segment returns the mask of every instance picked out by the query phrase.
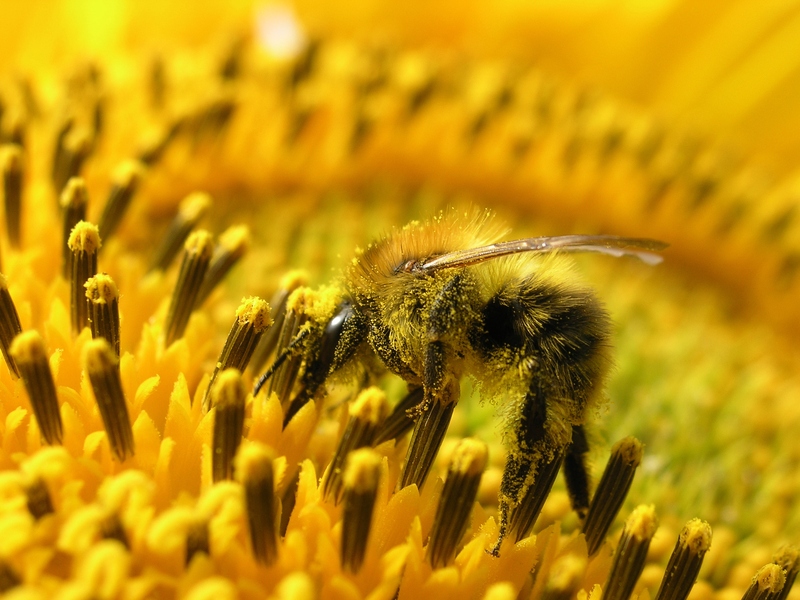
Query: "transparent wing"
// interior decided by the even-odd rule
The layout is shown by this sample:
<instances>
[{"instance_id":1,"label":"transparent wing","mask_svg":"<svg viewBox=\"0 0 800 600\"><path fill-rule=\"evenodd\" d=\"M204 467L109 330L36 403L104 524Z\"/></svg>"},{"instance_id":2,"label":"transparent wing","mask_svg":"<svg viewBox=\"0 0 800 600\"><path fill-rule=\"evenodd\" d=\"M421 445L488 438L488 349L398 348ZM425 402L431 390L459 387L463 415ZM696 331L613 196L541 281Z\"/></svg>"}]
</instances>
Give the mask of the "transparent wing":
<instances>
[{"instance_id":1,"label":"transparent wing","mask_svg":"<svg viewBox=\"0 0 800 600\"><path fill-rule=\"evenodd\" d=\"M558 252L596 252L616 257L631 256L651 265L659 264L663 258L654 253L665 249L669 244L655 240L643 238L631 238L602 235L567 235L564 236L528 238L498 243L445 254L413 265L410 270L416 272L432 272L437 270L467 266L504 256L527 252L543 253Z\"/></svg>"}]
</instances>

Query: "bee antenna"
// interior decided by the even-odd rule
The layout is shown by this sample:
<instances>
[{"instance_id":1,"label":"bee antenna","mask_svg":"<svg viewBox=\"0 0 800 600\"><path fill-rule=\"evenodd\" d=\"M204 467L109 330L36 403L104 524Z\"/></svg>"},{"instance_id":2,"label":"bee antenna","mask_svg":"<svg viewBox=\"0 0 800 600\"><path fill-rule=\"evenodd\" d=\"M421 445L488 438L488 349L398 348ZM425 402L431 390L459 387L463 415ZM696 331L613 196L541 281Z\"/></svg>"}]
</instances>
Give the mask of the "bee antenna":
<instances>
[{"instance_id":1,"label":"bee antenna","mask_svg":"<svg viewBox=\"0 0 800 600\"><path fill-rule=\"evenodd\" d=\"M282 351L278 355L273 363L259 379L254 389L253 396L257 396L261 389L274 374L277 370L286 360L289 356L293 354L296 348L307 336L310 330L306 328L300 331Z\"/></svg>"}]
</instances>

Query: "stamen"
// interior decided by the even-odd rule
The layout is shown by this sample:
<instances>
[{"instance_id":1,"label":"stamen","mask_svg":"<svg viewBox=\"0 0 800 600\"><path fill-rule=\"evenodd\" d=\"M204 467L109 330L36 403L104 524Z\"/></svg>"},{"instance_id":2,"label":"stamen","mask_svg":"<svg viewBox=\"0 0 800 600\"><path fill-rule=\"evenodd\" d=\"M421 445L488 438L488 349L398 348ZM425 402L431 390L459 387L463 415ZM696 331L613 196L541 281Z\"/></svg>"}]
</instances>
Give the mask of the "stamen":
<instances>
[{"instance_id":1,"label":"stamen","mask_svg":"<svg viewBox=\"0 0 800 600\"><path fill-rule=\"evenodd\" d=\"M786 600L792 588L800 570L800 548L790 545L780 548L773 558L773 562L781 567L785 573L785 583L782 591L776 600Z\"/></svg>"},{"instance_id":2,"label":"stamen","mask_svg":"<svg viewBox=\"0 0 800 600\"><path fill-rule=\"evenodd\" d=\"M568 554L557 559L550 569L549 576L542 594L542 600L569 600L575 596L577 591L580 590L586 572L587 562L586 557Z\"/></svg>"},{"instance_id":3,"label":"stamen","mask_svg":"<svg viewBox=\"0 0 800 600\"><path fill-rule=\"evenodd\" d=\"M85 284L85 295L89 302L89 318L93 339L102 338L106 339L118 358L120 354L120 325L118 299L119 293L116 285L111 277L103 272L89 279Z\"/></svg>"},{"instance_id":4,"label":"stamen","mask_svg":"<svg viewBox=\"0 0 800 600\"><path fill-rule=\"evenodd\" d=\"M212 406L216 409L214 420L212 448L212 478L214 482L233 478L233 468L234 458L242 440L244 422L245 402L247 394L240 372L235 369L227 369L219 375L218 380L211 393Z\"/></svg>"},{"instance_id":5,"label":"stamen","mask_svg":"<svg viewBox=\"0 0 800 600\"><path fill-rule=\"evenodd\" d=\"M307 283L306 273L302 271L292 271L283 277L278 289L270 300L272 312L273 325L261 339L250 361L253 371L257 372L261 371L267 359L276 349L286 313L286 304L291 292Z\"/></svg>"},{"instance_id":6,"label":"stamen","mask_svg":"<svg viewBox=\"0 0 800 600\"><path fill-rule=\"evenodd\" d=\"M603 586L603 600L629 600L636 583L642 572L650 543L657 528L657 519L653 506L639 505L632 513L625 524L619 544L614 554L611 571L606 582Z\"/></svg>"},{"instance_id":7,"label":"stamen","mask_svg":"<svg viewBox=\"0 0 800 600\"><path fill-rule=\"evenodd\" d=\"M349 407L349 419L325 476L323 484L323 496L326 501L333 501L336 505L340 502L343 489L343 472L348 455L353 451L360 448L372 446L376 435L384 420L388 411L388 405L385 394L378 387L371 387L362 391Z\"/></svg>"},{"instance_id":8,"label":"stamen","mask_svg":"<svg viewBox=\"0 0 800 600\"><path fill-rule=\"evenodd\" d=\"M36 420L45 442L50 445L61 444L63 427L56 393L56 389L43 340L37 331L27 331L15 337L10 347L9 352L17 366L29 397Z\"/></svg>"},{"instance_id":9,"label":"stamen","mask_svg":"<svg viewBox=\"0 0 800 600\"><path fill-rule=\"evenodd\" d=\"M277 347L279 353L270 369L273 373L269 382L268 395L276 393L282 405L286 411L302 362L302 341L308 331L306 325L308 318L304 311L306 296L309 290L305 288L299 288L292 293L287 301L287 310ZM259 386L264 379L265 375L259 380Z\"/></svg>"},{"instance_id":10,"label":"stamen","mask_svg":"<svg viewBox=\"0 0 800 600\"><path fill-rule=\"evenodd\" d=\"M434 519L427 551L428 560L433 568L444 567L451 563L455 556L457 547L466 530L476 497L482 474L486 466L488 454L486 444L476 439L466 438L458 445L453 454Z\"/></svg>"},{"instance_id":11,"label":"stamen","mask_svg":"<svg viewBox=\"0 0 800 600\"><path fill-rule=\"evenodd\" d=\"M85 284L89 279L97 274L97 253L101 246L101 239L99 235L97 226L81 220L71 231L68 241L68 246L71 252L69 281L70 285L70 299L71 319L73 335L77 335L89 324L88 319L89 306L86 296Z\"/></svg>"},{"instance_id":12,"label":"stamen","mask_svg":"<svg viewBox=\"0 0 800 600\"><path fill-rule=\"evenodd\" d=\"M54 513L54 509L48 489L45 483L42 479L37 477L33 482L26 486L25 490L27 498L26 504L29 511L34 519L38 520L44 516Z\"/></svg>"},{"instance_id":13,"label":"stamen","mask_svg":"<svg viewBox=\"0 0 800 600\"><path fill-rule=\"evenodd\" d=\"M250 241L249 229L243 225L229 227L221 234L217 245L214 251L208 270L202 283L196 301L196 306L201 306L211 293L247 251Z\"/></svg>"},{"instance_id":14,"label":"stamen","mask_svg":"<svg viewBox=\"0 0 800 600\"><path fill-rule=\"evenodd\" d=\"M110 539L118 541L127 548L130 549L129 541L119 516L116 512L111 512L106 518L101 521L100 526L101 535L105 539Z\"/></svg>"},{"instance_id":15,"label":"stamen","mask_svg":"<svg viewBox=\"0 0 800 600\"><path fill-rule=\"evenodd\" d=\"M152 270L166 270L181 250L188 236L210 207L212 201L210 195L200 192L196 192L189 195L180 203L178 212L165 235L159 248L156 253L150 268Z\"/></svg>"},{"instance_id":16,"label":"stamen","mask_svg":"<svg viewBox=\"0 0 800 600\"><path fill-rule=\"evenodd\" d=\"M378 445L384 442L392 439L396 440L400 438L414 426L414 419L413 414L423 399L424 391L422 387L418 387L411 390L396 404L387 418L384 422L376 438L375 445Z\"/></svg>"},{"instance_id":17,"label":"stamen","mask_svg":"<svg viewBox=\"0 0 800 600\"><path fill-rule=\"evenodd\" d=\"M2 274L0 274L0 349L11 374L15 377L21 377L18 368L14 360L8 352L13 340L22 330L17 310L8 290L8 285L7 278Z\"/></svg>"},{"instance_id":18,"label":"stamen","mask_svg":"<svg viewBox=\"0 0 800 600\"><path fill-rule=\"evenodd\" d=\"M123 217L132 198L136 191L145 171L144 165L140 161L131 160L122 164L114 175L112 187L105 205L98 225L101 238L107 240L116 230Z\"/></svg>"},{"instance_id":19,"label":"stamen","mask_svg":"<svg viewBox=\"0 0 800 600\"><path fill-rule=\"evenodd\" d=\"M594 555L600 548L627 495L633 480L636 470L641 462L643 451L643 445L636 438L626 437L615 444L612 449L610 457L590 505L583 529L586 539L589 556Z\"/></svg>"},{"instance_id":20,"label":"stamen","mask_svg":"<svg viewBox=\"0 0 800 600\"><path fill-rule=\"evenodd\" d=\"M441 396L437 398L421 413L417 419L407 453L405 462L397 489L399 490L410 485L416 485L421 490L442 443L460 394L460 389L458 383L451 380L442 391Z\"/></svg>"},{"instance_id":21,"label":"stamen","mask_svg":"<svg viewBox=\"0 0 800 600\"><path fill-rule=\"evenodd\" d=\"M69 246L69 237L76 224L85 220L88 203L88 192L83 178L74 177L69 179L60 197L63 219L62 274L65 279L69 279L71 266L72 253Z\"/></svg>"},{"instance_id":22,"label":"stamen","mask_svg":"<svg viewBox=\"0 0 800 600\"><path fill-rule=\"evenodd\" d=\"M187 533L186 548L186 556L185 563L188 567L194 556L200 553L210 556L209 529L207 521L203 520L195 523L190 526Z\"/></svg>"},{"instance_id":23,"label":"stamen","mask_svg":"<svg viewBox=\"0 0 800 600\"><path fill-rule=\"evenodd\" d=\"M68 132L64 140L59 157L59 161L55 166L55 171L54 184L56 191L60 194L67 182L72 177L79 176L84 163L91 151L92 147L91 138L89 134L84 128L73 130Z\"/></svg>"},{"instance_id":24,"label":"stamen","mask_svg":"<svg viewBox=\"0 0 800 600\"><path fill-rule=\"evenodd\" d=\"M786 574L780 565L772 563L761 568L753 578L750 586L743 596L743 600L777 600L782 597L786 582Z\"/></svg>"},{"instance_id":25,"label":"stamen","mask_svg":"<svg viewBox=\"0 0 800 600\"><path fill-rule=\"evenodd\" d=\"M165 327L165 347L169 347L173 342L182 337L192 312L197 305L196 301L205 275L208 269L213 249L213 243L211 234L203 229L191 234L186 242L184 254L177 283L173 293Z\"/></svg>"},{"instance_id":26,"label":"stamen","mask_svg":"<svg viewBox=\"0 0 800 600\"><path fill-rule=\"evenodd\" d=\"M686 524L679 535L677 542L669 561L663 579L654 600L686 600L696 580L704 558L711 545L712 531L708 523L699 519L693 519Z\"/></svg>"},{"instance_id":27,"label":"stamen","mask_svg":"<svg viewBox=\"0 0 800 600\"><path fill-rule=\"evenodd\" d=\"M536 470L534 481L528 488L518 505L513 509L508 520L508 535L518 542L528 536L532 530L545 502L551 491L556 477L563 462L564 451L555 453L551 458L544 458L535 466ZM503 537L501 528L501 538L491 553L496 554Z\"/></svg>"},{"instance_id":28,"label":"stamen","mask_svg":"<svg viewBox=\"0 0 800 600\"><path fill-rule=\"evenodd\" d=\"M241 483L244 489L245 500L251 544L255 558L263 564L268 565L273 563L277 557L277 540L278 536L276 514L277 505L274 486L273 461L276 455L272 449L260 443L251 443L241 449L235 460L236 477Z\"/></svg>"},{"instance_id":29,"label":"stamen","mask_svg":"<svg viewBox=\"0 0 800 600\"><path fill-rule=\"evenodd\" d=\"M0 593L5 593L20 585L22 581L19 576L14 570L11 565L8 564L5 559L0 559Z\"/></svg>"},{"instance_id":30,"label":"stamen","mask_svg":"<svg viewBox=\"0 0 800 600\"><path fill-rule=\"evenodd\" d=\"M246 369L252 355L262 336L272 324L269 314L271 309L265 301L257 297L251 297L243 299L236 313L236 318L227 338L217 362L204 397L203 404L204 411L208 411L210 407L210 394L215 381L219 373L225 369L232 368L242 372Z\"/></svg>"},{"instance_id":31,"label":"stamen","mask_svg":"<svg viewBox=\"0 0 800 600\"><path fill-rule=\"evenodd\" d=\"M382 457L372 449L363 448L350 453L344 475L344 500L341 545L341 565L343 569L356 574L362 566L367 547L381 473Z\"/></svg>"},{"instance_id":32,"label":"stamen","mask_svg":"<svg viewBox=\"0 0 800 600\"><path fill-rule=\"evenodd\" d=\"M22 172L22 149L16 145L9 144L2 147L2 166L4 199L5 205L6 224L10 245L15 248L20 248L21 220Z\"/></svg>"},{"instance_id":33,"label":"stamen","mask_svg":"<svg viewBox=\"0 0 800 600\"><path fill-rule=\"evenodd\" d=\"M89 378L112 451L120 462L134 455L135 448L130 418L122 386L119 368L119 362L108 342L103 337L89 341L85 346L83 358L84 368Z\"/></svg>"},{"instance_id":34,"label":"stamen","mask_svg":"<svg viewBox=\"0 0 800 600\"><path fill-rule=\"evenodd\" d=\"M62 166L64 160L65 150L65 142L74 125L74 116L68 114L64 119L56 135L54 147L54 151L51 169L51 179L56 192L60 194L64 185L58 185L61 176Z\"/></svg>"}]
</instances>

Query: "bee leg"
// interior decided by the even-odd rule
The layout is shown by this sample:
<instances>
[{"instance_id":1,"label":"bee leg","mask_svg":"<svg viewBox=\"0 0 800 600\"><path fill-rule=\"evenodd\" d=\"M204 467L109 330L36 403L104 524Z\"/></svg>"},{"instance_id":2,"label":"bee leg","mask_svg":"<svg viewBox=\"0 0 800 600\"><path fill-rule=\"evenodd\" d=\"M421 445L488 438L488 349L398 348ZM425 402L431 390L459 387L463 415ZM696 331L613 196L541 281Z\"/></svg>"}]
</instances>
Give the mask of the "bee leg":
<instances>
[{"instance_id":1,"label":"bee leg","mask_svg":"<svg viewBox=\"0 0 800 600\"><path fill-rule=\"evenodd\" d=\"M585 432L581 425L573 425L572 430L572 440L567 450L562 467L567 489L573 509L577 514L581 522L585 520L588 510L590 497L589 488L589 474L587 462L589 447Z\"/></svg>"},{"instance_id":2,"label":"bee leg","mask_svg":"<svg viewBox=\"0 0 800 600\"><path fill-rule=\"evenodd\" d=\"M324 384L330 374L336 371L349 361L355 354L357 349L366 339L366 329L363 318L353 311L350 303L344 302L324 330L318 351L310 360L301 380L301 389L290 403L284 416L284 427L305 404L314 398Z\"/></svg>"},{"instance_id":3,"label":"bee leg","mask_svg":"<svg viewBox=\"0 0 800 600\"><path fill-rule=\"evenodd\" d=\"M496 556L505 537L510 536L516 543L529 534L549 494L564 457L564 448L549 448L547 444L547 429L555 425L548 420L546 396L538 385L534 384L525 399L516 431L514 430L500 489L500 526L499 539L490 552Z\"/></svg>"}]
</instances>

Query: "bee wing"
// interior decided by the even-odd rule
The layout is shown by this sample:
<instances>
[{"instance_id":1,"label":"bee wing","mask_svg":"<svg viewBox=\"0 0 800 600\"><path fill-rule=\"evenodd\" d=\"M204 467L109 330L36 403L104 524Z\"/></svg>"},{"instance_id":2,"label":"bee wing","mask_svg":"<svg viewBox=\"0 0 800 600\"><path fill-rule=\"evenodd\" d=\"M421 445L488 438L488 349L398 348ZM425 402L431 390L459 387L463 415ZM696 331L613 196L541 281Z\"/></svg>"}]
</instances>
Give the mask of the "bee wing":
<instances>
[{"instance_id":1,"label":"bee wing","mask_svg":"<svg viewBox=\"0 0 800 600\"><path fill-rule=\"evenodd\" d=\"M662 257L653 253L665 249L669 244L655 240L643 238L631 238L603 235L568 235L564 236L528 238L497 243L480 247L448 253L414 265L412 270L418 272L430 272L443 269L467 266L504 256L526 252L544 253L557 252L596 252L616 257L629 256L637 258L650 265L654 265L662 262Z\"/></svg>"}]
</instances>

